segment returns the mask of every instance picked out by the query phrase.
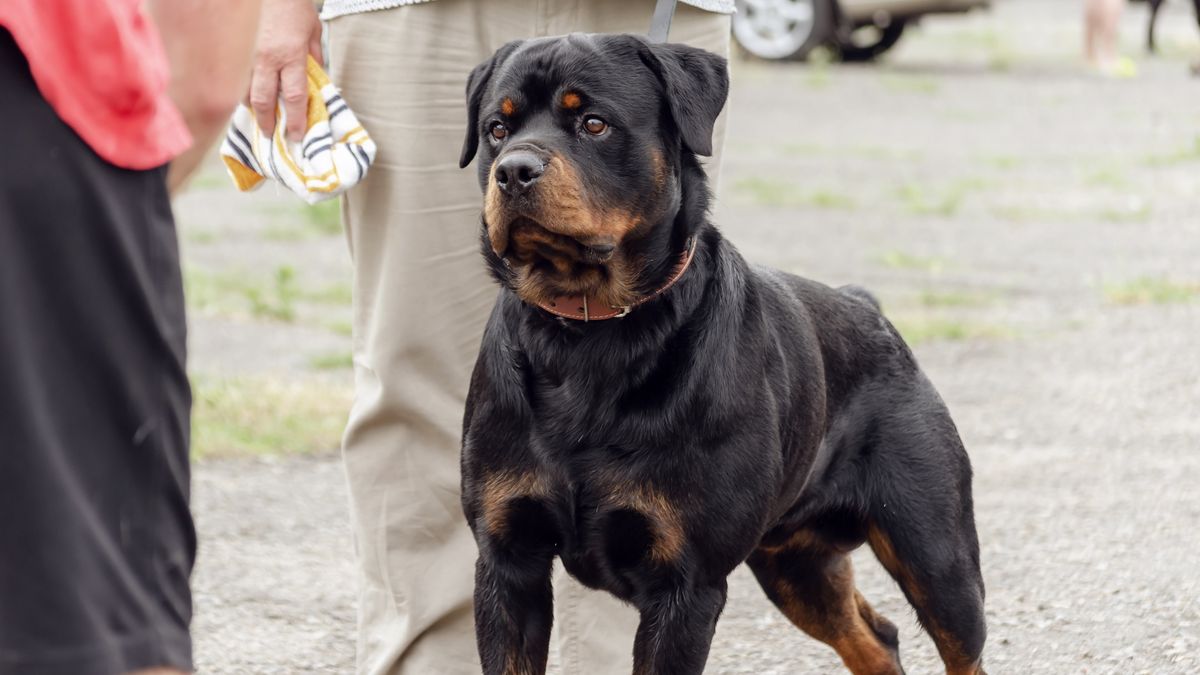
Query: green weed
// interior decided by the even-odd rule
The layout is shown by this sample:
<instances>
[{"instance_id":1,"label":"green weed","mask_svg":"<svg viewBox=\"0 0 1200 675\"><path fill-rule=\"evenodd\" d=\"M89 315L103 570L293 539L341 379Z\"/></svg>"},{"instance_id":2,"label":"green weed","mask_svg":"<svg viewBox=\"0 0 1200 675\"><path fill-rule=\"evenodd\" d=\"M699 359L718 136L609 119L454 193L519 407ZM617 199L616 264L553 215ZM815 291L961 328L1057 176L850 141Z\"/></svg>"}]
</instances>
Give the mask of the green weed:
<instances>
[{"instance_id":1,"label":"green weed","mask_svg":"<svg viewBox=\"0 0 1200 675\"><path fill-rule=\"evenodd\" d=\"M197 458L288 453L308 453L332 450L338 448L352 398L349 388L332 386L326 381L287 381L264 377L213 378L193 376L194 401L192 431L192 455Z\"/></svg>"},{"instance_id":2,"label":"green weed","mask_svg":"<svg viewBox=\"0 0 1200 675\"><path fill-rule=\"evenodd\" d=\"M1109 284L1104 288L1105 297L1109 302L1122 305L1165 304L1188 302L1200 298L1200 283L1180 282L1165 278L1143 276L1127 282Z\"/></svg>"}]
</instances>

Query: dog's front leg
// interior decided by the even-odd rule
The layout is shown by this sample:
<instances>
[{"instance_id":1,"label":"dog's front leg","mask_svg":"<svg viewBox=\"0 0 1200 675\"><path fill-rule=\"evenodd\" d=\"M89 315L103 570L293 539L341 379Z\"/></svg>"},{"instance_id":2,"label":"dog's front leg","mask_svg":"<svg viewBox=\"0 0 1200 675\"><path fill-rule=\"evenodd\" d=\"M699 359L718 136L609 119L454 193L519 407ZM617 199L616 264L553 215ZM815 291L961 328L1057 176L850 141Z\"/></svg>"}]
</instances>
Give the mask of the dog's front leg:
<instances>
[{"instance_id":1,"label":"dog's front leg","mask_svg":"<svg viewBox=\"0 0 1200 675\"><path fill-rule=\"evenodd\" d=\"M727 583L723 578L718 584L698 585L688 584L665 590L640 606L641 618L634 645L634 675L699 675L703 672L718 618L726 601Z\"/></svg>"},{"instance_id":2,"label":"dog's front leg","mask_svg":"<svg viewBox=\"0 0 1200 675\"><path fill-rule=\"evenodd\" d=\"M533 558L527 555L517 555L512 551L483 550L477 562L474 599L476 638L484 675L543 675L546 669L549 641L553 617L553 599L551 583L552 556L543 555Z\"/></svg>"}]
</instances>

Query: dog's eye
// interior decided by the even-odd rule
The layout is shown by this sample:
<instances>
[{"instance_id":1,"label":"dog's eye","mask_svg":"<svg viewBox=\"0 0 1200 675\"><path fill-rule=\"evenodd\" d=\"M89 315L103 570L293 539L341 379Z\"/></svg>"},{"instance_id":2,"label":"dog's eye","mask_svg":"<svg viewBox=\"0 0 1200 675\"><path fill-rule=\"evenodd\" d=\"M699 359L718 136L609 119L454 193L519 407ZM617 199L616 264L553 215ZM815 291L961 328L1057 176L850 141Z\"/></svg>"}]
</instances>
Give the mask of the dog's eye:
<instances>
[{"instance_id":1,"label":"dog's eye","mask_svg":"<svg viewBox=\"0 0 1200 675\"><path fill-rule=\"evenodd\" d=\"M502 140L507 137L508 132L507 128L500 122L494 122L490 128L490 133L493 138L497 140Z\"/></svg>"},{"instance_id":2,"label":"dog's eye","mask_svg":"<svg viewBox=\"0 0 1200 675\"><path fill-rule=\"evenodd\" d=\"M608 128L608 124L603 120L594 116L590 116L584 120L583 126L587 132L593 135L599 135L604 133Z\"/></svg>"}]
</instances>

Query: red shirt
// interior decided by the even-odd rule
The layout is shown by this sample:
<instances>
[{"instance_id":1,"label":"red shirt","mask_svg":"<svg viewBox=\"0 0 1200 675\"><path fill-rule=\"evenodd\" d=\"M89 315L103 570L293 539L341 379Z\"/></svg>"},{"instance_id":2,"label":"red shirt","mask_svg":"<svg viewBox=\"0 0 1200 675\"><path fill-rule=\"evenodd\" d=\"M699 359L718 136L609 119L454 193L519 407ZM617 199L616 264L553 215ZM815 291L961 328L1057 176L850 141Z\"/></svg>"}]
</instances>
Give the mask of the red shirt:
<instances>
[{"instance_id":1,"label":"red shirt","mask_svg":"<svg viewBox=\"0 0 1200 675\"><path fill-rule=\"evenodd\" d=\"M0 0L0 26L7 28L28 61L39 90L61 118L101 157L119 167L142 170L163 165L187 149L192 141L182 117L168 96L169 65L155 26L141 8L142 0Z\"/></svg>"}]
</instances>

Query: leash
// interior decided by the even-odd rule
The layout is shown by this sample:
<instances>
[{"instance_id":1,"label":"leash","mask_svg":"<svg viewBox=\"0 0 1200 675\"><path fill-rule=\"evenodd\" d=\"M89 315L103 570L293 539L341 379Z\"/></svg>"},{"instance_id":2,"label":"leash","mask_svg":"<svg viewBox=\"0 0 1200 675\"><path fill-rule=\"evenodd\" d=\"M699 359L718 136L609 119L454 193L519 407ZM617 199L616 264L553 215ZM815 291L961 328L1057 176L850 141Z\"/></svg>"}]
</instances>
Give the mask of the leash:
<instances>
[{"instance_id":1,"label":"leash","mask_svg":"<svg viewBox=\"0 0 1200 675\"><path fill-rule=\"evenodd\" d=\"M649 40L654 43L666 43L668 36L670 27L677 3L677 0L657 0L648 35Z\"/></svg>"}]
</instances>

